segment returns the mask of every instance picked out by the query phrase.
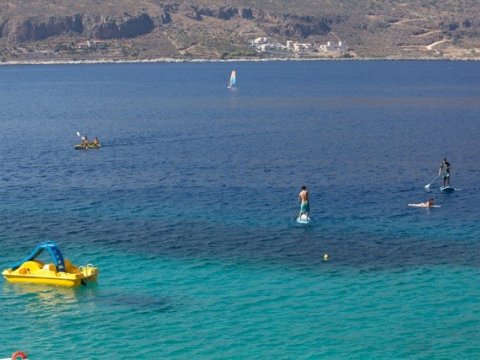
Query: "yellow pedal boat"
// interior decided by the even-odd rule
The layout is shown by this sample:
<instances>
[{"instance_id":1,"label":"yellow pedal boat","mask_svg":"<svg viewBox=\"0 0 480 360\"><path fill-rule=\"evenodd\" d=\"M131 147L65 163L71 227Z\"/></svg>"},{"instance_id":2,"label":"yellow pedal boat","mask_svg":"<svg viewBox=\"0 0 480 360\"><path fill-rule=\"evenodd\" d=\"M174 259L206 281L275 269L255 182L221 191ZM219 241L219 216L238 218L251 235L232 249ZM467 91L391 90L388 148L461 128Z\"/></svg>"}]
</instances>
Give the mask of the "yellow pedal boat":
<instances>
[{"instance_id":1,"label":"yellow pedal boat","mask_svg":"<svg viewBox=\"0 0 480 360\"><path fill-rule=\"evenodd\" d=\"M84 285L88 282L97 281L98 269L92 265L82 266L78 267L72 264L68 259L64 259L57 245L53 241L49 241L38 244L32 252L25 258L2 272L7 281L14 283L24 283L75 287L80 285ZM48 250L55 263L45 263L39 260L34 259L41 254L44 250Z\"/></svg>"}]
</instances>

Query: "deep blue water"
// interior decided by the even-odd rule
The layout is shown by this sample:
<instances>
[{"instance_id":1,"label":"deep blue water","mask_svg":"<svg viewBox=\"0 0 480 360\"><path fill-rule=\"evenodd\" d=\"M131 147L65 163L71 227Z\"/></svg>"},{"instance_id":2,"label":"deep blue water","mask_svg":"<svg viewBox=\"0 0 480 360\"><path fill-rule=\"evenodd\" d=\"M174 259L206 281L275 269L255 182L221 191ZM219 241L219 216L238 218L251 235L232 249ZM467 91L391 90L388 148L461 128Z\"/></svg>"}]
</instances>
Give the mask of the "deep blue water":
<instances>
[{"instance_id":1,"label":"deep blue water","mask_svg":"<svg viewBox=\"0 0 480 360\"><path fill-rule=\"evenodd\" d=\"M3 283L0 294L0 358L18 349L28 350L33 360L60 356L78 359L115 358L320 358L480 358L479 276L480 272L480 146L480 62L386 61L329 61L319 62L209 63L17 66L0 67L0 129L2 136L0 190L0 262L2 269L26 255L38 242L52 238L75 264L93 263L101 269L98 285L74 290ZM428 191L423 188L436 174L444 156L452 163L452 185L460 190L448 195L439 192L439 182ZM297 195L303 183L310 187L312 224L305 226L296 225ZM100 150L74 151L72 146L80 141L75 133L99 137L104 146ZM440 208L431 209L407 208L408 203L425 201L432 196ZM226 87L231 69L237 69L238 90L229 92Z\"/></svg>"}]
</instances>

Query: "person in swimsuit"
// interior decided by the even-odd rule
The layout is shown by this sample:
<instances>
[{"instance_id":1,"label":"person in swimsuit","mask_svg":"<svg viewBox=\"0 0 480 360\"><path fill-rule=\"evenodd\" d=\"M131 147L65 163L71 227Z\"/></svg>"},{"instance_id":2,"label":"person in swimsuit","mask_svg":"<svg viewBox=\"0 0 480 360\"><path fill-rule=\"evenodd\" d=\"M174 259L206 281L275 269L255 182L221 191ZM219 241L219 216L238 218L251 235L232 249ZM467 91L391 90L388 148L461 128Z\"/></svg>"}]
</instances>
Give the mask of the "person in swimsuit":
<instances>
[{"instance_id":1,"label":"person in swimsuit","mask_svg":"<svg viewBox=\"0 0 480 360\"><path fill-rule=\"evenodd\" d=\"M83 138L82 139L81 145L85 148L87 149L89 145L89 141L87 136L86 136Z\"/></svg>"},{"instance_id":2,"label":"person in swimsuit","mask_svg":"<svg viewBox=\"0 0 480 360\"><path fill-rule=\"evenodd\" d=\"M408 206L419 207L435 207L434 203L434 199L432 198L431 197L428 201L420 203L408 204Z\"/></svg>"},{"instance_id":3,"label":"person in swimsuit","mask_svg":"<svg viewBox=\"0 0 480 360\"><path fill-rule=\"evenodd\" d=\"M435 199L431 198L426 202L421 204L423 205L421 206L428 207L432 207L434 204L434 200Z\"/></svg>"},{"instance_id":4,"label":"person in swimsuit","mask_svg":"<svg viewBox=\"0 0 480 360\"><path fill-rule=\"evenodd\" d=\"M451 166L449 162L448 162L446 158L444 158L439 169L439 174L437 175L443 175L443 186L445 187L450 186L450 172Z\"/></svg>"},{"instance_id":5,"label":"person in swimsuit","mask_svg":"<svg viewBox=\"0 0 480 360\"><path fill-rule=\"evenodd\" d=\"M96 137L94 137L94 139L92 143L92 145L97 146L101 145L100 144L99 139Z\"/></svg>"},{"instance_id":6,"label":"person in swimsuit","mask_svg":"<svg viewBox=\"0 0 480 360\"><path fill-rule=\"evenodd\" d=\"M300 211L299 216L300 218L304 213L308 218L310 209L309 204L309 193L307 187L303 185L299 194Z\"/></svg>"}]
</instances>

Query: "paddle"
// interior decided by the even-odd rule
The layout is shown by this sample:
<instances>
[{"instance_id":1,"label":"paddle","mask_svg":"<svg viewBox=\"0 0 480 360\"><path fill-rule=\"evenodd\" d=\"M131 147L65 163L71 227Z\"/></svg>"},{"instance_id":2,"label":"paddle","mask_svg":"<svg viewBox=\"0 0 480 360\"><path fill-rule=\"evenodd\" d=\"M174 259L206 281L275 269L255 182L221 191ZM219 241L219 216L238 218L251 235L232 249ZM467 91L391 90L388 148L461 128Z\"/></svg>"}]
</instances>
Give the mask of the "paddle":
<instances>
[{"instance_id":1,"label":"paddle","mask_svg":"<svg viewBox=\"0 0 480 360\"><path fill-rule=\"evenodd\" d=\"M424 186L425 189L429 189L429 188L432 184L440 175L439 173L438 175L433 178L431 182Z\"/></svg>"},{"instance_id":2,"label":"paddle","mask_svg":"<svg viewBox=\"0 0 480 360\"><path fill-rule=\"evenodd\" d=\"M79 131L78 132L77 130L76 135L82 139L80 140L82 140L86 139L82 136L81 135Z\"/></svg>"}]
</instances>

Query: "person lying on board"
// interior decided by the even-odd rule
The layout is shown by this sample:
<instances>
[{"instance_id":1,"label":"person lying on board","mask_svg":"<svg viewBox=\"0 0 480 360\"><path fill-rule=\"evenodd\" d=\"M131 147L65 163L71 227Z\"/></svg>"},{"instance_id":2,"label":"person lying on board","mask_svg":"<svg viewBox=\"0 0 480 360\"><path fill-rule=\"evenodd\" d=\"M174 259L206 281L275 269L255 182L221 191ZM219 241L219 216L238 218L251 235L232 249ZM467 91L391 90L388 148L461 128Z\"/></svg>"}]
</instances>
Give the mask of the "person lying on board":
<instances>
[{"instance_id":1,"label":"person lying on board","mask_svg":"<svg viewBox=\"0 0 480 360\"><path fill-rule=\"evenodd\" d=\"M431 198L426 202L417 204L419 205L417 206L428 207L433 207L434 205L434 200L435 199Z\"/></svg>"}]
</instances>

